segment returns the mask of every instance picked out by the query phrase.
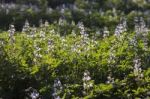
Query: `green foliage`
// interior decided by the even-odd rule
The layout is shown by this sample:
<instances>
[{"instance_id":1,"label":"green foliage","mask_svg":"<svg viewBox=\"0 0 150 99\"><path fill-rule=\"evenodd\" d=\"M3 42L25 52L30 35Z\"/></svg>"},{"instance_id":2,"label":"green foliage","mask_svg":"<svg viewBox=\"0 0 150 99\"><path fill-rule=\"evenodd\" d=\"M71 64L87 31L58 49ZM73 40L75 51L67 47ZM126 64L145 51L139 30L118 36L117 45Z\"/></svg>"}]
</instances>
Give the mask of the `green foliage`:
<instances>
[{"instance_id":1,"label":"green foliage","mask_svg":"<svg viewBox=\"0 0 150 99\"><path fill-rule=\"evenodd\" d=\"M5 99L28 99L29 95L27 89L33 88L40 94L39 98L46 99L51 99L58 95L62 99L150 99L150 70L149 66L150 60L150 34L148 33L146 25L144 21L146 19L149 26L149 14L146 14L150 7L149 1L141 0L21 0L16 0L15 8L11 5L12 9L5 9L5 5L0 7L0 81L0 98ZM122 25L123 17L127 18L128 27L121 26L121 29L127 28L129 31L118 30L117 30L116 26L120 21L120 25ZM31 23L27 31L20 32L24 23L26 19ZM16 28L18 32L13 31L3 32L3 30L7 30L8 24L15 24ZM141 17L138 23L132 23L135 16L144 16L144 19ZM39 21L40 19L47 20L51 23L46 25L41 21L39 26ZM114 29L119 33L114 35ZM109 32L107 36L104 37L105 32ZM35 28L32 24L39 27L40 28ZM85 27L80 24L82 21ZM109 31L105 30L105 25ZM134 25L136 32L133 31ZM136 30L136 25L138 26L138 30ZM124 31L120 33L119 31ZM56 88L61 86L61 88Z\"/></svg>"},{"instance_id":2,"label":"green foliage","mask_svg":"<svg viewBox=\"0 0 150 99\"><path fill-rule=\"evenodd\" d=\"M95 99L100 98L105 99L128 98L144 98L149 97L150 83L150 77L149 60L146 60L150 52L149 46L145 52L145 50L141 38L137 39L138 42L136 48L130 43L135 33L128 32L121 34L120 38L115 37L113 35L103 39L98 38L94 40L89 37L84 37L81 35L75 35L73 34L62 36L54 30L54 25L49 25L48 27L44 27L38 28L33 36L31 36L30 32L25 33L21 32L14 34L15 42L12 44L7 32L1 33L0 36L1 38L0 49L0 96L3 98L11 98L20 99L25 96L25 91L28 87L32 87L37 89L40 94L43 98L52 98L53 82L58 77L61 81L63 86L63 90L59 94L62 99L82 99L80 98L89 99ZM87 90L88 94L86 95L82 92L84 91L82 78L85 70L89 70L92 80L89 82L93 84L93 88ZM143 77L141 78L134 74L134 63L133 61L136 55L140 57L142 65L142 71ZM110 56L112 52L112 47L115 52L113 52L115 58L109 60ZM110 75L109 74L113 77L111 83L107 83ZM43 31L45 33L45 37L40 36ZM50 40L50 45L47 44ZM79 34L76 30L76 34Z\"/></svg>"}]
</instances>

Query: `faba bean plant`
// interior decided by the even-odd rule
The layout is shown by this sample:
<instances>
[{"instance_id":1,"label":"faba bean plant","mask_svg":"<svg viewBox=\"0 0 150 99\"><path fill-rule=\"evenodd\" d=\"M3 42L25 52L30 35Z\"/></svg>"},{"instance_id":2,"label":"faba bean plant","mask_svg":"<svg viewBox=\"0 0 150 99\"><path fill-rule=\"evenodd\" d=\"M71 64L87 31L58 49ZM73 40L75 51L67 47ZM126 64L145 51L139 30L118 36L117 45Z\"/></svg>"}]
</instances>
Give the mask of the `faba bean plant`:
<instances>
[{"instance_id":1,"label":"faba bean plant","mask_svg":"<svg viewBox=\"0 0 150 99\"><path fill-rule=\"evenodd\" d=\"M132 31L128 31L126 20L122 20L116 27L115 31L111 31L105 26L102 32L97 31L96 33L91 31L89 32L82 22L80 22L77 24L74 23L74 28L72 28L70 32L64 33L65 34L60 33L62 28L57 28L52 24L50 24L46 21L45 23L41 23L39 27L31 26L27 20L23 27L22 32L15 31L15 26L11 24L8 31L0 33L0 98L3 99L149 99L150 97L150 46L150 34L149 30L146 25L143 18L140 18L135 18L135 29ZM65 26L62 21L59 26Z\"/></svg>"}]
</instances>

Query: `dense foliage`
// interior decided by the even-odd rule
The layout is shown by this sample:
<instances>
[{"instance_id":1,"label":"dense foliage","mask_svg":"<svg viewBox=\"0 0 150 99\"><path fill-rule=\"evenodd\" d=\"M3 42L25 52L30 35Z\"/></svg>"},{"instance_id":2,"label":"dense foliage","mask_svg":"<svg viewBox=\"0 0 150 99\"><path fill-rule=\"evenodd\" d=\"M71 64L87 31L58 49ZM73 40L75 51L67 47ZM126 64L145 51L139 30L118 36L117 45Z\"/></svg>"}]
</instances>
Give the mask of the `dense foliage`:
<instances>
[{"instance_id":1,"label":"dense foliage","mask_svg":"<svg viewBox=\"0 0 150 99\"><path fill-rule=\"evenodd\" d=\"M150 62L150 10L150 0L1 0L0 3L0 99L150 99L150 70L149 66Z\"/></svg>"},{"instance_id":2,"label":"dense foliage","mask_svg":"<svg viewBox=\"0 0 150 99\"><path fill-rule=\"evenodd\" d=\"M92 34L90 30L87 34L88 29L84 26L82 22L72 25L75 27L68 33L68 35L60 33L61 31L61 27L66 26L62 20L58 27L53 24L49 25L47 21L43 24L41 23L39 28L30 27L27 20L24 26L22 32L16 32L14 26L15 25L10 25L9 31L0 34L0 92L0 98L5 99L22 99L26 97L34 99L38 99L38 97L45 99L84 99L119 99L146 98L150 98L150 70L149 66L150 60L150 36L147 28L143 19L144 18L140 18L140 21L135 24L135 32L127 31L127 26L125 20L121 22L117 26L113 33L109 32L106 27L101 35L100 32L93 33ZM135 22L139 20L136 18Z\"/></svg>"}]
</instances>

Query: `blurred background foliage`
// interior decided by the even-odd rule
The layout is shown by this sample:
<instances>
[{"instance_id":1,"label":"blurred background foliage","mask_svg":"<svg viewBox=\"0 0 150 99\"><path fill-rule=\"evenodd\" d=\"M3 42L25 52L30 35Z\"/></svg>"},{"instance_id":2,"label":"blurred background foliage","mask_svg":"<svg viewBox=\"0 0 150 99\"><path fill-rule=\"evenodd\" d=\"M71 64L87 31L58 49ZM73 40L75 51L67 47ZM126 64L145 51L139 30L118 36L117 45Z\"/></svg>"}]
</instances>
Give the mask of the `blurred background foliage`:
<instances>
[{"instance_id":1,"label":"blurred background foliage","mask_svg":"<svg viewBox=\"0 0 150 99\"><path fill-rule=\"evenodd\" d=\"M126 17L128 20L129 26L131 27L133 26L132 22L135 16L143 16L145 19L147 24L149 24L150 22L150 10L149 12L150 6L150 1L148 0L2 0L0 6L0 28L3 30L7 30L9 25L9 24L14 23L17 29L17 30L21 30L21 28L26 20L29 20L32 25L34 25L38 26L39 22L40 19L47 20L51 23L53 23L59 20L59 18L63 18L68 22L76 21L75 22L76 24L81 21L90 29L94 29L94 30L102 28L109 25L110 30L114 28L114 25L116 25L121 17Z\"/></svg>"}]
</instances>

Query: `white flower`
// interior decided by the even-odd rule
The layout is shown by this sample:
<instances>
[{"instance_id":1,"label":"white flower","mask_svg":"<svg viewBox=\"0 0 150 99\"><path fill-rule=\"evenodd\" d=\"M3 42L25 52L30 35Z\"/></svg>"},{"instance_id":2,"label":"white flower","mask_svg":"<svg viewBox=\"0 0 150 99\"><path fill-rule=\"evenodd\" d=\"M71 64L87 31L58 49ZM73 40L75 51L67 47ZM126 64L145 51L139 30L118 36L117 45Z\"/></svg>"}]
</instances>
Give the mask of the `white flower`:
<instances>
[{"instance_id":1,"label":"white flower","mask_svg":"<svg viewBox=\"0 0 150 99\"><path fill-rule=\"evenodd\" d=\"M45 38L45 32L44 31L40 31L40 36L41 38Z\"/></svg>"},{"instance_id":2,"label":"white flower","mask_svg":"<svg viewBox=\"0 0 150 99\"><path fill-rule=\"evenodd\" d=\"M109 36L109 32L107 27L104 27L103 34L103 36L104 38Z\"/></svg>"},{"instance_id":3,"label":"white flower","mask_svg":"<svg viewBox=\"0 0 150 99\"><path fill-rule=\"evenodd\" d=\"M79 22L78 25L78 27L80 30L81 37L85 38L89 36L88 35L85 31L85 28L82 22Z\"/></svg>"},{"instance_id":4,"label":"white flower","mask_svg":"<svg viewBox=\"0 0 150 99\"><path fill-rule=\"evenodd\" d=\"M49 25L49 23L46 19L44 26L45 24L45 27L48 27Z\"/></svg>"},{"instance_id":5,"label":"white flower","mask_svg":"<svg viewBox=\"0 0 150 99\"><path fill-rule=\"evenodd\" d=\"M111 83L112 85L114 83L114 79L111 75L110 73L107 78L107 79L106 83L109 84Z\"/></svg>"},{"instance_id":6,"label":"white flower","mask_svg":"<svg viewBox=\"0 0 150 99\"><path fill-rule=\"evenodd\" d=\"M10 25L9 30L8 29L10 41L12 43L14 43L15 39L14 35L15 33L15 29L14 25Z\"/></svg>"},{"instance_id":7,"label":"white flower","mask_svg":"<svg viewBox=\"0 0 150 99\"><path fill-rule=\"evenodd\" d=\"M10 25L8 32L9 32L9 37L10 37L14 36L15 32L15 28L14 25Z\"/></svg>"},{"instance_id":8,"label":"white flower","mask_svg":"<svg viewBox=\"0 0 150 99\"><path fill-rule=\"evenodd\" d=\"M37 99L39 97L39 93L38 93L34 91L33 91L30 96L32 99Z\"/></svg>"},{"instance_id":9,"label":"white flower","mask_svg":"<svg viewBox=\"0 0 150 99\"><path fill-rule=\"evenodd\" d=\"M137 77L140 78L144 76L142 73L141 63L141 59L137 58L135 58L133 62L134 62L134 70L133 71L135 76L139 76Z\"/></svg>"},{"instance_id":10,"label":"white flower","mask_svg":"<svg viewBox=\"0 0 150 99\"><path fill-rule=\"evenodd\" d=\"M84 92L83 90L84 94L88 94L90 90L93 86L93 83L91 81L90 73L87 69L84 73L83 77L82 81L83 79L83 84Z\"/></svg>"},{"instance_id":11,"label":"white flower","mask_svg":"<svg viewBox=\"0 0 150 99\"><path fill-rule=\"evenodd\" d=\"M61 92L63 87L62 86L61 82L58 78L54 80L53 91L53 93L52 94L54 99L60 99L59 93Z\"/></svg>"},{"instance_id":12,"label":"white flower","mask_svg":"<svg viewBox=\"0 0 150 99\"><path fill-rule=\"evenodd\" d=\"M139 17L135 17L135 21L134 19L135 23L135 31L137 36L144 35L142 36L147 36L148 34L148 27L147 29L146 24L143 17L137 18ZM143 34L142 35L142 33L143 33Z\"/></svg>"},{"instance_id":13,"label":"white flower","mask_svg":"<svg viewBox=\"0 0 150 99\"><path fill-rule=\"evenodd\" d=\"M22 30L22 32L28 32L30 27L28 20L26 20Z\"/></svg>"},{"instance_id":14,"label":"white flower","mask_svg":"<svg viewBox=\"0 0 150 99\"><path fill-rule=\"evenodd\" d=\"M127 24L126 19L124 19L120 21L123 21L119 24L117 26L115 30L115 35L116 37L120 37L122 35L120 34L127 31L126 26L127 28Z\"/></svg>"}]
</instances>

